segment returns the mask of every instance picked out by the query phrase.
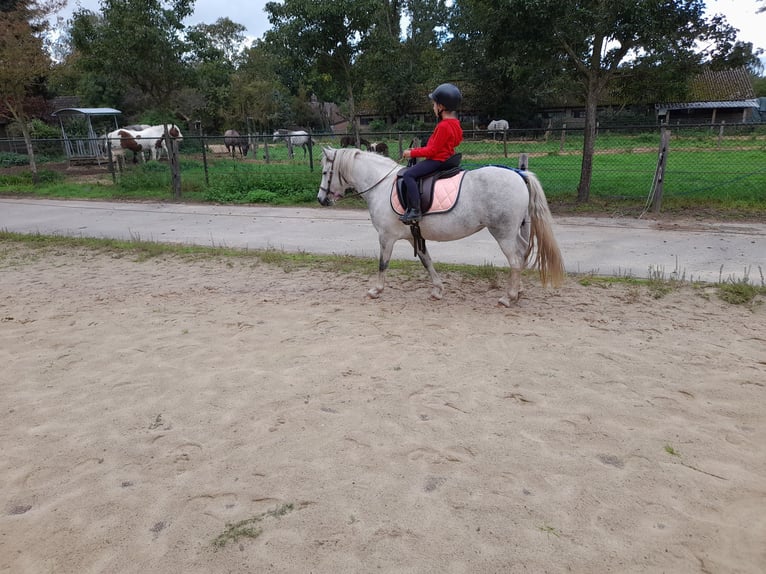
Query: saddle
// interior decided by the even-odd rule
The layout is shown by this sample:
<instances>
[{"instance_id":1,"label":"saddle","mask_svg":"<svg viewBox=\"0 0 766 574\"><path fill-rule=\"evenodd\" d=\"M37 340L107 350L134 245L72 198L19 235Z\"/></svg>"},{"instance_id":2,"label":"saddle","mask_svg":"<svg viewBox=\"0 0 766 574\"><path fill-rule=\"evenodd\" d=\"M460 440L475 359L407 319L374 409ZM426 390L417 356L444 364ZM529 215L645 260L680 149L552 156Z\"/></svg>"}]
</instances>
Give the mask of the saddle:
<instances>
[{"instance_id":1,"label":"saddle","mask_svg":"<svg viewBox=\"0 0 766 574\"><path fill-rule=\"evenodd\" d=\"M434 188L438 180L452 177L463 171L460 166L462 154L458 153L445 160L440 169L417 180L420 196L420 206L422 214L426 214L432 206L434 197ZM396 190L398 201L401 206L406 206L406 194L401 175L397 174L396 185Z\"/></svg>"}]
</instances>

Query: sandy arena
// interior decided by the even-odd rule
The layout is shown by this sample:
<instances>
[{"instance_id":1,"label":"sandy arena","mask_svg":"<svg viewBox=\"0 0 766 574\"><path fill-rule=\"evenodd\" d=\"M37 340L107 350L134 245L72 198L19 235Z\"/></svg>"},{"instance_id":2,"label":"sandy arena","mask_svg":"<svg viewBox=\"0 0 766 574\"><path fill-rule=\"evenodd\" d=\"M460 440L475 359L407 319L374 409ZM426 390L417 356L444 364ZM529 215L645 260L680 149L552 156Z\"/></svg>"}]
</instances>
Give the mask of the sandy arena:
<instances>
[{"instance_id":1,"label":"sandy arena","mask_svg":"<svg viewBox=\"0 0 766 574\"><path fill-rule=\"evenodd\" d=\"M142 261L127 253L103 253L70 247L40 251L9 241L0 243L0 342L2 409L0 420L0 573L154 573L505 573L762 572L766 561L766 306L734 306L719 299L714 288L683 287L656 299L645 285L584 286L571 277L561 289L547 290L528 278L523 302L509 309L495 307L501 290L490 281L445 274L445 299L431 302L425 271L392 273L382 300L366 300L371 274L277 268L250 258L184 258L167 255Z\"/></svg>"}]
</instances>

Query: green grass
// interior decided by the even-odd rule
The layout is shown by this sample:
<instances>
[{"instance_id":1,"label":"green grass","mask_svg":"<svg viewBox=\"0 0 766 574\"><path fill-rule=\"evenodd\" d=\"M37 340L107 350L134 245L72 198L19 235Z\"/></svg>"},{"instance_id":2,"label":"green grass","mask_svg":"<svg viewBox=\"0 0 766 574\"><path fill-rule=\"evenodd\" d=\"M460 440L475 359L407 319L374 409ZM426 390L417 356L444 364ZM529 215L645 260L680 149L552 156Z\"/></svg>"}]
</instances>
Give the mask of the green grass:
<instances>
[{"instance_id":1,"label":"green grass","mask_svg":"<svg viewBox=\"0 0 766 574\"><path fill-rule=\"evenodd\" d=\"M538 175L554 212L638 214L645 208L652 190L658 155L658 133L647 133L631 135L603 132L597 140L589 204L578 204L576 192L580 177L582 142L580 131L566 137L562 154L560 138L512 140L504 147L502 142L466 139L460 147L465 167L471 170L490 163L516 167L521 152L530 153L529 168ZM705 129L672 134L664 183L662 209L664 213L739 217L763 217L766 212L766 135L746 132L718 141L717 134ZM263 145L258 146L257 159L242 160L209 155L207 178L200 154L182 155L181 170L182 197L184 201L223 203L254 203L284 205L314 204L320 177L321 145L338 145L337 138L316 137L313 172L300 149L296 150L296 159L288 159L285 145L269 145L270 163L263 162ZM101 181L76 183L63 175L46 171L44 162L40 164L41 183L34 187L29 174L4 175L0 168L0 193L61 198L168 200L170 196L170 172L166 163L150 162L144 165L130 166L114 185L107 173ZM389 145L389 156L398 157L399 142L395 139L380 137Z\"/></svg>"}]
</instances>

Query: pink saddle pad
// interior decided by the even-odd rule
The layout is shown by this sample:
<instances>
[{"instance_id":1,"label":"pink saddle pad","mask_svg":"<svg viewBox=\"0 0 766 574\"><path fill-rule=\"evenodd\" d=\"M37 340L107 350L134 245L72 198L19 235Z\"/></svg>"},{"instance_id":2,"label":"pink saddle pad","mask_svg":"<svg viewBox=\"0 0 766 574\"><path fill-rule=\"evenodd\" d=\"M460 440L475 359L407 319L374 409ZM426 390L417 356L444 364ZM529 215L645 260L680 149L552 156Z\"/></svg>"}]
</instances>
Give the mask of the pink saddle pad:
<instances>
[{"instance_id":1,"label":"pink saddle pad","mask_svg":"<svg viewBox=\"0 0 766 574\"><path fill-rule=\"evenodd\" d=\"M466 172L462 171L451 177L437 180L434 186L433 199L431 206L427 213L431 214L448 212L453 208L457 201L463 177ZM406 211L399 200L397 191L396 182L394 182L391 197L391 205L395 212L400 215Z\"/></svg>"}]
</instances>

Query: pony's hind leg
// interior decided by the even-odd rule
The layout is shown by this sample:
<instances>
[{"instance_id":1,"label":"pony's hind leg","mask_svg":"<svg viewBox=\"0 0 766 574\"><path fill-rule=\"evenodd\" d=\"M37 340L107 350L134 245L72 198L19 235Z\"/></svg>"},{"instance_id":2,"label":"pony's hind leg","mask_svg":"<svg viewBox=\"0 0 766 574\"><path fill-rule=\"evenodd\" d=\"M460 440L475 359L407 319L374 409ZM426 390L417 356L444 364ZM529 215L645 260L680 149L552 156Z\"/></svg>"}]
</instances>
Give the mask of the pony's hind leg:
<instances>
[{"instance_id":1,"label":"pony's hind leg","mask_svg":"<svg viewBox=\"0 0 766 574\"><path fill-rule=\"evenodd\" d=\"M490 232L497 241L508 261L510 269L510 273L506 295L499 299L498 303L506 307L510 307L512 303L517 302L520 298L523 289L521 280L521 276L526 260L529 246L530 234L530 225L527 218L521 224L517 232L511 238L505 237L502 233L497 230L490 229Z\"/></svg>"}]
</instances>

